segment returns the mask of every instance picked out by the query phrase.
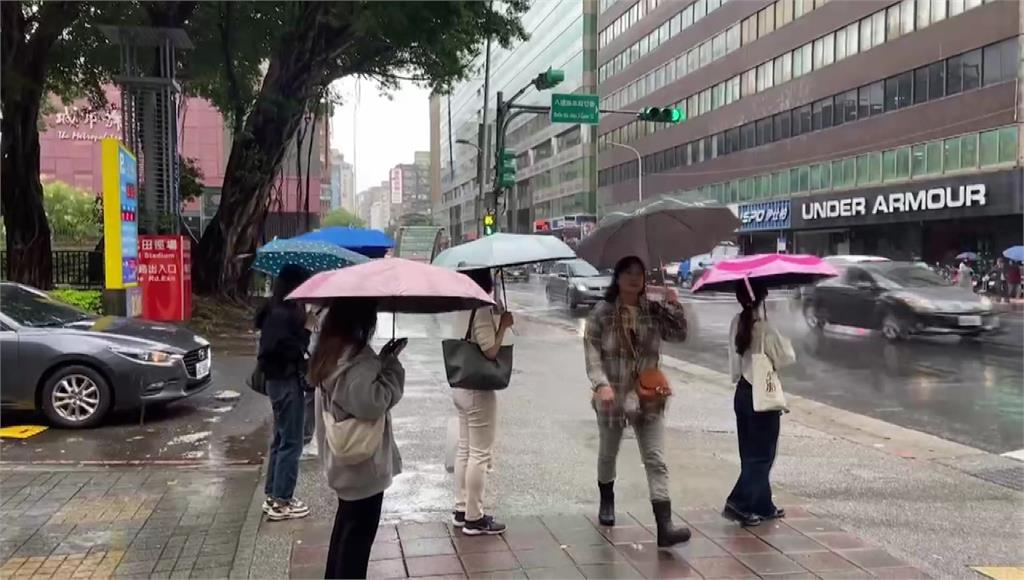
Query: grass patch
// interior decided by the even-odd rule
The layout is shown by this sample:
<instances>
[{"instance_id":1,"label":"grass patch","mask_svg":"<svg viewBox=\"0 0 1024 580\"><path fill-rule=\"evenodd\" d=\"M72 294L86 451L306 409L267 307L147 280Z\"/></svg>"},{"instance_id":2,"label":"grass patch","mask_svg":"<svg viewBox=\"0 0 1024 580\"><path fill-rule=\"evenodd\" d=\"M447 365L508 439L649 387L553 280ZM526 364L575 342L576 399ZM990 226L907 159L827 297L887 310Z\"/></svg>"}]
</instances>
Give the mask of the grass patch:
<instances>
[{"instance_id":1,"label":"grass patch","mask_svg":"<svg viewBox=\"0 0 1024 580\"><path fill-rule=\"evenodd\" d=\"M102 294L100 290L60 289L56 289L49 292L50 296L59 301L70 305L87 312L98 315L102 314Z\"/></svg>"}]
</instances>

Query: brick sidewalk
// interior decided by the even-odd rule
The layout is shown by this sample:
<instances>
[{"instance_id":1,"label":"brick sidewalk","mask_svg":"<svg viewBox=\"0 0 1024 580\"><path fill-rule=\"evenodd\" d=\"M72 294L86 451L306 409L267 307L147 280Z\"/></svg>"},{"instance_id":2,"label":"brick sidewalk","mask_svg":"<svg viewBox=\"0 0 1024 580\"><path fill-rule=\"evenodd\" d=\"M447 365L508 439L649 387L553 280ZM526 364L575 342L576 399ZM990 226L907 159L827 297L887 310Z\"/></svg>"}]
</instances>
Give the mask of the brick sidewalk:
<instances>
[{"instance_id":1,"label":"brick sidewalk","mask_svg":"<svg viewBox=\"0 0 1024 580\"><path fill-rule=\"evenodd\" d=\"M689 525L695 536L687 543L665 551L656 549L652 514L620 515L617 527L603 529L584 516L552 516L509 520L509 531L500 537L465 537L443 522L381 526L371 558L368 578L518 578L541 579L606 578L919 578L927 577L920 571L801 508L791 507L785 520L746 529L724 520L713 510L687 510L678 512L679 522ZM292 548L290 574L292 578L322 578L331 528L320 524L297 532Z\"/></svg>"},{"instance_id":2,"label":"brick sidewalk","mask_svg":"<svg viewBox=\"0 0 1024 580\"><path fill-rule=\"evenodd\" d=\"M228 578L237 552L247 540L242 533L259 473L257 467L223 471L155 468L150 465L144 469L113 470L0 470L0 578L105 578L113 576L132 576L152 578Z\"/></svg>"}]
</instances>

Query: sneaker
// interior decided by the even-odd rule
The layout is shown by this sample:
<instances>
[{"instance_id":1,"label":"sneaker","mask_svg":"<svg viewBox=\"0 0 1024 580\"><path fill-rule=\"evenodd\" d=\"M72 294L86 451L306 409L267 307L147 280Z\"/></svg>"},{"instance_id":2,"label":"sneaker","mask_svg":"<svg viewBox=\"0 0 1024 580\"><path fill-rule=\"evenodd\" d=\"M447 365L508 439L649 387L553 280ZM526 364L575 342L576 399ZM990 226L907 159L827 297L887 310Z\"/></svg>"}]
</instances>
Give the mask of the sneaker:
<instances>
[{"instance_id":1,"label":"sneaker","mask_svg":"<svg viewBox=\"0 0 1024 580\"><path fill-rule=\"evenodd\" d=\"M315 459L319 457L318 448L316 440L314 439L304 446L299 459L304 460Z\"/></svg>"},{"instance_id":2,"label":"sneaker","mask_svg":"<svg viewBox=\"0 0 1024 580\"><path fill-rule=\"evenodd\" d=\"M505 525L494 520L492 516L485 516L475 521L467 520L462 528L462 533L469 536L486 535L498 535L503 533L507 530Z\"/></svg>"},{"instance_id":3,"label":"sneaker","mask_svg":"<svg viewBox=\"0 0 1024 580\"><path fill-rule=\"evenodd\" d=\"M265 500L262 505L262 510L264 514L268 514L273 505L273 499L268 496Z\"/></svg>"},{"instance_id":4,"label":"sneaker","mask_svg":"<svg viewBox=\"0 0 1024 580\"><path fill-rule=\"evenodd\" d=\"M308 516L310 512L309 507L299 501L297 505L294 500L289 502L274 501L266 515L270 521L277 521L302 518Z\"/></svg>"},{"instance_id":5,"label":"sneaker","mask_svg":"<svg viewBox=\"0 0 1024 580\"><path fill-rule=\"evenodd\" d=\"M466 522L465 517L465 511L453 511L453 526L460 528L464 526Z\"/></svg>"}]
</instances>

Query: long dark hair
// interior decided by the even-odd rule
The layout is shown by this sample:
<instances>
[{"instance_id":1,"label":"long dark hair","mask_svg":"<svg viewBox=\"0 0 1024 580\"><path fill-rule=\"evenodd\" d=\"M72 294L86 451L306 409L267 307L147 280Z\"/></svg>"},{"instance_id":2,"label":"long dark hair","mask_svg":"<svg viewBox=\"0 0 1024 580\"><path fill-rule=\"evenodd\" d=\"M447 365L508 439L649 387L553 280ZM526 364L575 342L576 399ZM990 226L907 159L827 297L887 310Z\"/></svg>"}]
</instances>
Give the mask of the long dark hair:
<instances>
[{"instance_id":1,"label":"long dark hair","mask_svg":"<svg viewBox=\"0 0 1024 580\"><path fill-rule=\"evenodd\" d=\"M464 271L463 273L473 280L478 286L488 294L493 293L494 281L490 269L486 268L479 269Z\"/></svg>"},{"instance_id":2,"label":"long dark hair","mask_svg":"<svg viewBox=\"0 0 1024 580\"><path fill-rule=\"evenodd\" d=\"M611 283L605 291L604 300L611 303L616 302L620 294L619 285L619 279L622 273L634 265L638 265L643 273L644 279L644 288L646 288L647 276L647 271L644 263L638 256L627 256L619 260L614 267Z\"/></svg>"},{"instance_id":3,"label":"long dark hair","mask_svg":"<svg viewBox=\"0 0 1024 580\"><path fill-rule=\"evenodd\" d=\"M762 306L767 294L767 288L761 284L751 281L749 290L745 282L741 281L736 284L735 292L738 302L742 305L743 309L740 315L738 326L734 342L737 354L743 355L751 346L755 312Z\"/></svg>"},{"instance_id":4,"label":"long dark hair","mask_svg":"<svg viewBox=\"0 0 1024 580\"><path fill-rule=\"evenodd\" d=\"M290 294L303 283L310 278L311 273L303 267L292 264L287 264L279 272L273 283L272 294L270 298L256 314L255 325L258 328L262 327L262 323L272 308L288 304L285 299ZM300 307L297 302L293 304L297 311Z\"/></svg>"},{"instance_id":5,"label":"long dark hair","mask_svg":"<svg viewBox=\"0 0 1024 580\"><path fill-rule=\"evenodd\" d=\"M377 302L371 299L333 299L322 323L319 339L310 364L310 380L313 385L320 385L325 381L337 366L347 348L351 348L354 354L365 347L373 336L377 319Z\"/></svg>"}]
</instances>

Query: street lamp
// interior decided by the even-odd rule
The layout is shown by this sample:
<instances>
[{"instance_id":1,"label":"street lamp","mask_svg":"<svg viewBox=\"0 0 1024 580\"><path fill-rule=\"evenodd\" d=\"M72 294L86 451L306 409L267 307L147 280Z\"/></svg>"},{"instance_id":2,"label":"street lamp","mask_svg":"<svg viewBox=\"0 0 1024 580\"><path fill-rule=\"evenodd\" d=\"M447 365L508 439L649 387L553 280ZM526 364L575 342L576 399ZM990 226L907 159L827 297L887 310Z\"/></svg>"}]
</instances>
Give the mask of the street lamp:
<instances>
[{"instance_id":1,"label":"street lamp","mask_svg":"<svg viewBox=\"0 0 1024 580\"><path fill-rule=\"evenodd\" d=\"M624 144L612 141L606 141L607 144L630 150L636 155L638 163L638 208L643 199L642 182L643 177L642 162L642 157L639 151L634 147Z\"/></svg>"},{"instance_id":2,"label":"street lamp","mask_svg":"<svg viewBox=\"0 0 1024 580\"><path fill-rule=\"evenodd\" d=\"M482 193L474 198L474 221L476 222L477 236L481 236L481 226L479 218L480 213L480 205L482 201L483 192L484 188L483 183L486 173L483 168L484 160L484 156L483 151L480 146L466 139L456 139L455 143L472 147L476 150L477 178L479 181L479 188Z\"/></svg>"}]
</instances>

